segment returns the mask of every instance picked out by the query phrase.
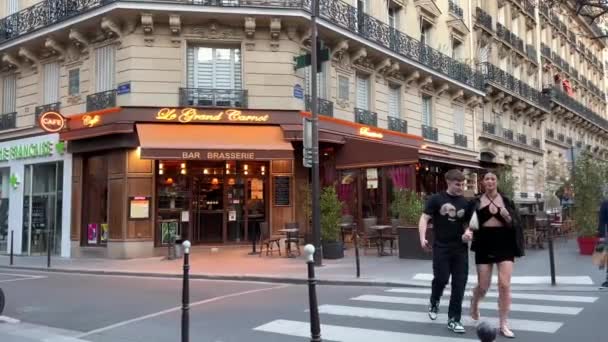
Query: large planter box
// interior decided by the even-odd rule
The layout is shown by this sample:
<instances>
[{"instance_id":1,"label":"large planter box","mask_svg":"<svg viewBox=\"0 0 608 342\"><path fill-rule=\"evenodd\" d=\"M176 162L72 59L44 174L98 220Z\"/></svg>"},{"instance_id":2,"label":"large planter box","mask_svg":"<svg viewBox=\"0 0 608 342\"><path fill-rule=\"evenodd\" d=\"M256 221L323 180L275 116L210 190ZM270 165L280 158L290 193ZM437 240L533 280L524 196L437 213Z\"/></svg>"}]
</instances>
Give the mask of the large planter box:
<instances>
[{"instance_id":1,"label":"large planter box","mask_svg":"<svg viewBox=\"0 0 608 342\"><path fill-rule=\"evenodd\" d=\"M420 245L420 241L418 227L414 226L399 226L398 229L399 253L399 258L404 259L411 259L432 260L432 253L423 250ZM433 241L433 231L431 227L427 228L427 239L432 246Z\"/></svg>"}]
</instances>

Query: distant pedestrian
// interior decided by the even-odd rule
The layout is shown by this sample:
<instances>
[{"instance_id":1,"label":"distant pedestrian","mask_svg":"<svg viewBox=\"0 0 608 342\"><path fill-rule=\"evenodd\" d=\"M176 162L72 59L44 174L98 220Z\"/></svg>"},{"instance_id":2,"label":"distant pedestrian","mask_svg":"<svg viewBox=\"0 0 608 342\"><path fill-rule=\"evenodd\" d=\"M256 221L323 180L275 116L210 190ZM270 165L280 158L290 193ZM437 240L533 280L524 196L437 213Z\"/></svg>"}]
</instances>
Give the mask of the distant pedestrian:
<instances>
[{"instance_id":1,"label":"distant pedestrian","mask_svg":"<svg viewBox=\"0 0 608 342\"><path fill-rule=\"evenodd\" d=\"M429 316L431 320L436 320L438 315L440 299L451 275L451 294L448 312L448 328L455 333L465 333L465 329L461 322L462 303L468 276L468 243L472 238L472 231L464 230L468 223L466 210L470 204L463 196L463 185L465 178L461 171L454 169L449 171L444 175L447 183L447 191L435 194L429 198L419 222L419 235L422 248L426 250L432 250L426 238L426 232L428 223L432 218L434 238L432 249L433 257L433 272L432 291L429 308Z\"/></svg>"},{"instance_id":2,"label":"distant pedestrian","mask_svg":"<svg viewBox=\"0 0 608 342\"><path fill-rule=\"evenodd\" d=\"M604 251L608 250L608 199L604 199L600 206L598 228L598 234L599 240L598 244L603 243L604 245ZM607 289L608 285L608 265L603 265L606 270L606 278L601 286Z\"/></svg>"},{"instance_id":3,"label":"distant pedestrian","mask_svg":"<svg viewBox=\"0 0 608 342\"><path fill-rule=\"evenodd\" d=\"M493 342L496 340L497 334L496 328L491 325L487 322L483 322L479 323L477 327L477 335L480 341L481 342Z\"/></svg>"}]
</instances>

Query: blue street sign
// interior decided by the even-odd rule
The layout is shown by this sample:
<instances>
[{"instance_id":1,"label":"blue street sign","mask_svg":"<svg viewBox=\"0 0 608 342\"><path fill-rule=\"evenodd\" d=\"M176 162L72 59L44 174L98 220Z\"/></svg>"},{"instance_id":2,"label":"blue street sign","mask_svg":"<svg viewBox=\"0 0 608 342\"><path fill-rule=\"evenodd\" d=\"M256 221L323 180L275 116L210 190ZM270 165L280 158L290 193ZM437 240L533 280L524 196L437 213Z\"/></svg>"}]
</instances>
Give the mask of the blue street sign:
<instances>
[{"instance_id":1,"label":"blue street sign","mask_svg":"<svg viewBox=\"0 0 608 342\"><path fill-rule=\"evenodd\" d=\"M119 95L126 94L131 92L131 86L130 82L125 82L127 83L122 83L118 85L117 90L117 94Z\"/></svg>"},{"instance_id":2,"label":"blue street sign","mask_svg":"<svg viewBox=\"0 0 608 342\"><path fill-rule=\"evenodd\" d=\"M295 98L302 99L304 98L304 90L301 85L297 84L296 84L293 89L293 95Z\"/></svg>"}]
</instances>

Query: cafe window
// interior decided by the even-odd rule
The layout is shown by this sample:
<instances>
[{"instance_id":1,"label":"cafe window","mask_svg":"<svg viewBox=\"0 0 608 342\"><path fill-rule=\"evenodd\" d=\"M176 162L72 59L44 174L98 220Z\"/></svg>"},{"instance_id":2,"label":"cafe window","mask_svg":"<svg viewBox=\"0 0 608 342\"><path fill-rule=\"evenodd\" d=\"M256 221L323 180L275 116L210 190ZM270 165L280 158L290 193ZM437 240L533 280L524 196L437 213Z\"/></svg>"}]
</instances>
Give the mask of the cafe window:
<instances>
[{"instance_id":1,"label":"cafe window","mask_svg":"<svg viewBox=\"0 0 608 342\"><path fill-rule=\"evenodd\" d=\"M4 252L8 252L8 242L10 238L9 233L8 227L9 211L9 197L10 185L9 181L10 177L10 168L1 168L0 171L0 253Z\"/></svg>"},{"instance_id":2,"label":"cafe window","mask_svg":"<svg viewBox=\"0 0 608 342\"><path fill-rule=\"evenodd\" d=\"M367 168L362 170L362 183L364 187L363 190L362 202L363 218L367 218L376 217L380 221L383 217L384 205L382 195L382 179L384 168Z\"/></svg>"},{"instance_id":3,"label":"cafe window","mask_svg":"<svg viewBox=\"0 0 608 342\"><path fill-rule=\"evenodd\" d=\"M107 155L86 156L83 161L84 170L83 175L83 215L82 219L83 235L83 243L90 246L105 245L108 239L108 158Z\"/></svg>"},{"instance_id":4,"label":"cafe window","mask_svg":"<svg viewBox=\"0 0 608 342\"><path fill-rule=\"evenodd\" d=\"M187 51L187 82L189 88L224 89L234 89L238 90L242 89L241 60L241 51L237 48L222 48L202 47L190 46Z\"/></svg>"}]
</instances>

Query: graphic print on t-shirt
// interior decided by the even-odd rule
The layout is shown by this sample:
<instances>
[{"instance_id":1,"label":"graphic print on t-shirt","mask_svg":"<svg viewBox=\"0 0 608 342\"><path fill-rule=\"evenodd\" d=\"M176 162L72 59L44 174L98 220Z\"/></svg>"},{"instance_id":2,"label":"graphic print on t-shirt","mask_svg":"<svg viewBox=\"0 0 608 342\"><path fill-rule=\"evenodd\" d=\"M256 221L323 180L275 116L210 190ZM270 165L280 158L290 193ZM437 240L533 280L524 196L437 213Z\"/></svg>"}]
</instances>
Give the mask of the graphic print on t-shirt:
<instances>
[{"instance_id":1,"label":"graphic print on t-shirt","mask_svg":"<svg viewBox=\"0 0 608 342\"><path fill-rule=\"evenodd\" d=\"M446 218L450 221L456 221L456 217L461 218L465 215L465 210L463 209L456 211L456 209L453 204L452 204L448 202L448 203L443 204L440 209L440 215L445 216L449 216Z\"/></svg>"}]
</instances>

